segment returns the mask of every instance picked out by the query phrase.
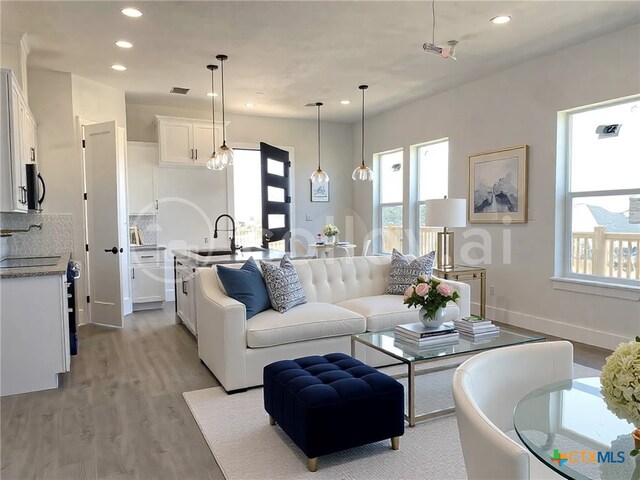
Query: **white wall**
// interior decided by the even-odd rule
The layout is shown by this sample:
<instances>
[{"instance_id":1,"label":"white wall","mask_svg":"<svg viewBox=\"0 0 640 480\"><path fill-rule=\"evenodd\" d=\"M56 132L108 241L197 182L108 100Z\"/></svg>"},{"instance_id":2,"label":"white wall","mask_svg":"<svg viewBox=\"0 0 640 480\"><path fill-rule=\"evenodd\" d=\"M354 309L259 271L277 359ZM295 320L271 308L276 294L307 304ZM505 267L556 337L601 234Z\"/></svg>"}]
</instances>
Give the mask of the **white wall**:
<instances>
[{"instance_id":1,"label":"white wall","mask_svg":"<svg viewBox=\"0 0 640 480\"><path fill-rule=\"evenodd\" d=\"M495 295L488 297L488 315L494 319L612 349L620 341L627 340L640 333L640 302L586 294L554 290L550 279L554 274L556 136L558 111L640 93L640 27L636 25L625 29L554 53L440 94L407 104L367 120L366 155L404 146L406 163L410 145L445 137L450 138L450 157L449 192L451 197L466 198L469 154L524 144L529 144L529 220L527 224L510 226L512 258L511 264L502 264L504 226L470 225L484 228L491 234L493 262L488 265L488 283L495 286ZM372 184L355 186L353 197L354 208L357 213L357 237L364 236L372 227ZM456 235L457 259L465 242L459 231ZM352 134L355 145L359 141L360 125L354 125ZM458 61L465 61L461 53ZM478 236L468 240L478 241Z\"/></svg>"},{"instance_id":2,"label":"white wall","mask_svg":"<svg viewBox=\"0 0 640 480\"><path fill-rule=\"evenodd\" d=\"M42 208L48 213L71 213L73 217L73 258L81 260L85 260L85 248L83 197L84 190L81 142L76 123L76 116L96 122L116 120L119 126L126 127L124 93L102 84L65 72L35 69L30 69L28 73L30 89L30 98L29 102L38 126L38 167L46 182L46 198ZM86 308L87 276L83 275L78 287L78 296L80 320L84 324L84 313Z\"/></svg>"},{"instance_id":3,"label":"white wall","mask_svg":"<svg viewBox=\"0 0 640 480\"><path fill-rule=\"evenodd\" d=\"M322 122L322 167L330 175L331 203L310 203L309 176L317 166L317 121L271 118L233 114L228 116L227 138L229 144L257 145L262 141L276 146L293 147L294 190L293 199L295 228L315 233L328 221L336 223L345 234L340 236L345 239L354 239L349 232L347 216L351 214L351 180L352 136L350 124ZM158 185L158 196L160 200L158 242L172 248L189 245L204 247L204 238L213 236L209 226L218 215L227 212L227 172L212 172L203 168L162 166L157 169ZM157 142L157 131L154 121L155 115L162 115L211 120L210 112L206 110L194 110L127 103L128 141ZM188 207L185 201L195 205L197 209ZM306 221L306 215L311 215L312 221ZM170 198L178 198L182 200L166 200Z\"/></svg>"}]
</instances>

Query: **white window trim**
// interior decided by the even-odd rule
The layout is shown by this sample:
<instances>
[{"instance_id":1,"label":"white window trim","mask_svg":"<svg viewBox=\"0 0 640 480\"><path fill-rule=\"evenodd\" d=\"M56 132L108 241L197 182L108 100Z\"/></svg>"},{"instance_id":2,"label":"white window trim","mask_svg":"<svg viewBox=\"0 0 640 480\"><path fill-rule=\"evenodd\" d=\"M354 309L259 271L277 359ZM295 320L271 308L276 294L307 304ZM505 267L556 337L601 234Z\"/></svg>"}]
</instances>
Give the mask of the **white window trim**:
<instances>
[{"instance_id":1,"label":"white window trim","mask_svg":"<svg viewBox=\"0 0 640 480\"><path fill-rule=\"evenodd\" d=\"M392 252L382 252L383 243L382 238L383 225L382 220L382 211L383 207L394 206L401 206L403 209L403 223L402 227L404 232L404 206L405 194L403 181L403 193L401 202L381 203L382 194L381 196L382 181L379 174L375 175L374 212L374 228L379 232L379 235L375 235L372 247L374 252L381 254L387 254ZM375 171L380 172L380 160L382 156L399 152L403 152L403 173L405 168L404 147L401 147L375 153L373 156ZM403 235L403 244L404 242L404 234Z\"/></svg>"},{"instance_id":2,"label":"white window trim","mask_svg":"<svg viewBox=\"0 0 640 480\"><path fill-rule=\"evenodd\" d=\"M574 192L570 191L571 179L571 145L569 141L572 130L571 119L574 114L599 108L628 102L640 97L635 95L620 99L561 112L558 116L558 149L557 153L558 167L558 183L562 189L558 194L558 199L565 203L561 215L557 215L555 227L563 229L562 245L560 249L556 248L556 259L560 256L560 262L556 261L556 275L550 279L554 289L636 301L640 301L640 281L632 279L613 277L604 277L571 272L572 237L572 207L574 198L619 195L631 195L640 194L640 189L628 189L585 191Z\"/></svg>"}]
</instances>

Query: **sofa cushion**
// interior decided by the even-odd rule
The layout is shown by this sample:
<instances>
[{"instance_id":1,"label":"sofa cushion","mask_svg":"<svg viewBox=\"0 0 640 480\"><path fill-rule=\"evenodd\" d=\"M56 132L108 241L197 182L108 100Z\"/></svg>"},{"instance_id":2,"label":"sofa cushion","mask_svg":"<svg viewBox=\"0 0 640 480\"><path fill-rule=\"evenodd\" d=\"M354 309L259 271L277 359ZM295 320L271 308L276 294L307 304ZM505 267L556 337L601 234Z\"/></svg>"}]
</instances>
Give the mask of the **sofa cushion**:
<instances>
[{"instance_id":1,"label":"sofa cushion","mask_svg":"<svg viewBox=\"0 0 640 480\"><path fill-rule=\"evenodd\" d=\"M336 304L336 305L358 313L366 318L366 331L379 331L391 329L400 324L413 323L418 321L418 310L414 308L409 308L403 304L403 297L395 295L377 295L348 300ZM446 320L450 321L459 317L459 308L455 303L451 302L447 305L446 311L447 315Z\"/></svg>"},{"instance_id":2,"label":"sofa cushion","mask_svg":"<svg viewBox=\"0 0 640 480\"><path fill-rule=\"evenodd\" d=\"M279 266L262 261L261 264L264 278L272 307L281 313L284 313L292 307L306 303L306 297L298 275L294 266L286 255L282 259Z\"/></svg>"},{"instance_id":3,"label":"sofa cushion","mask_svg":"<svg viewBox=\"0 0 640 480\"><path fill-rule=\"evenodd\" d=\"M317 302L310 302L291 309L282 314L272 310L267 310L256 315L247 325L247 346L251 348L260 348L295 342L360 333L365 332L366 324L365 318L359 314L336 305Z\"/></svg>"},{"instance_id":4,"label":"sofa cushion","mask_svg":"<svg viewBox=\"0 0 640 480\"><path fill-rule=\"evenodd\" d=\"M410 260L394 248L392 252L392 257L389 276L389 281L386 293L388 294L403 295L407 288L416 282L417 277L421 275L428 277L432 275L435 251L429 253L413 260Z\"/></svg>"},{"instance_id":5,"label":"sofa cushion","mask_svg":"<svg viewBox=\"0 0 640 480\"><path fill-rule=\"evenodd\" d=\"M221 265L217 265L217 273L227 295L237 300L246 306L246 319L249 319L258 313L271 308L271 304L263 277L253 257L250 257L242 266L240 269L228 267Z\"/></svg>"}]
</instances>

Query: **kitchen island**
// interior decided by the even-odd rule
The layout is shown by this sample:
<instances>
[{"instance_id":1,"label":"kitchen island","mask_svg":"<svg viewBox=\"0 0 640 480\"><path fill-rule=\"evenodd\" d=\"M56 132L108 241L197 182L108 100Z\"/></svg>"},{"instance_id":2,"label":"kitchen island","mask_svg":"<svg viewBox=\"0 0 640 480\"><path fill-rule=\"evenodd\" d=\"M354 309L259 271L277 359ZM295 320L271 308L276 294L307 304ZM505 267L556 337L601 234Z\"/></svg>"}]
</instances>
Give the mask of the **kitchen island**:
<instances>
[{"instance_id":1,"label":"kitchen island","mask_svg":"<svg viewBox=\"0 0 640 480\"><path fill-rule=\"evenodd\" d=\"M225 264L242 263L252 257L257 261L262 260L276 261L281 259L286 252L275 250L263 249L259 247L249 247L232 253L227 249L193 250L173 250L174 260L175 301L176 323L182 323L190 330L193 335L197 337L197 316L195 296L195 279L196 269L202 267L208 267L219 264Z\"/></svg>"}]
</instances>

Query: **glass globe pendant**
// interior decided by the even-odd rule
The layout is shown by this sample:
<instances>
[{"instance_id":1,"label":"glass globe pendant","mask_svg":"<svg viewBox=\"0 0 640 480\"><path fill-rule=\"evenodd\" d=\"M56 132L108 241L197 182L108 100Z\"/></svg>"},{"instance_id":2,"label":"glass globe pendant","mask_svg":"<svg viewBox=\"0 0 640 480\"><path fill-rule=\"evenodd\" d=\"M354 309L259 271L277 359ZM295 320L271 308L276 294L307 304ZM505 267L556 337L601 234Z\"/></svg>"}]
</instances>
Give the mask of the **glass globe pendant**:
<instances>
[{"instance_id":1,"label":"glass globe pendant","mask_svg":"<svg viewBox=\"0 0 640 480\"><path fill-rule=\"evenodd\" d=\"M232 149L226 145L226 135L225 112L225 101L224 78L224 62L228 59L227 55L220 54L215 57L220 61L221 77L221 94L222 110L223 132L223 144L217 149L217 156L223 167L232 166L234 161L234 153Z\"/></svg>"},{"instance_id":2,"label":"glass globe pendant","mask_svg":"<svg viewBox=\"0 0 640 480\"><path fill-rule=\"evenodd\" d=\"M352 176L352 180L357 181L373 181L373 172L370 168L366 166L365 161L365 91L368 87L368 85L361 85L358 87L362 92L362 113L361 118L362 134L361 138L362 138L361 148L362 156L362 160L361 164L354 170Z\"/></svg>"},{"instance_id":3,"label":"glass globe pendant","mask_svg":"<svg viewBox=\"0 0 640 480\"><path fill-rule=\"evenodd\" d=\"M321 160L320 149L321 144L320 129L320 107L324 104L321 102L316 102L315 105L317 108L317 115L318 123L317 121L318 135L318 166L316 170L312 174L310 177L311 183L329 183L329 178L328 174L321 169L321 165L320 158Z\"/></svg>"},{"instance_id":4,"label":"glass globe pendant","mask_svg":"<svg viewBox=\"0 0 640 480\"><path fill-rule=\"evenodd\" d=\"M212 146L213 150L211 156L207 162L206 167L210 170L216 171L220 171L224 169L224 166L220 162L215 150L216 141L215 134L215 102L213 94L211 97L212 115ZM218 66L210 64L206 66L211 72L211 92L214 93L214 71L218 69Z\"/></svg>"}]
</instances>

